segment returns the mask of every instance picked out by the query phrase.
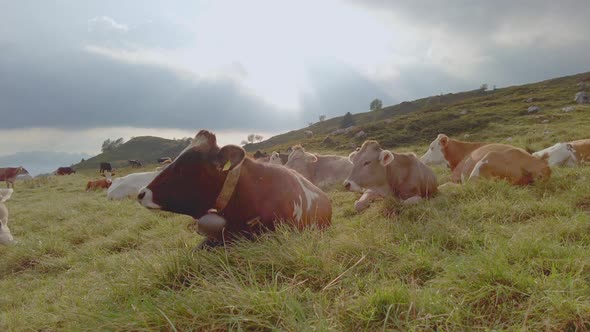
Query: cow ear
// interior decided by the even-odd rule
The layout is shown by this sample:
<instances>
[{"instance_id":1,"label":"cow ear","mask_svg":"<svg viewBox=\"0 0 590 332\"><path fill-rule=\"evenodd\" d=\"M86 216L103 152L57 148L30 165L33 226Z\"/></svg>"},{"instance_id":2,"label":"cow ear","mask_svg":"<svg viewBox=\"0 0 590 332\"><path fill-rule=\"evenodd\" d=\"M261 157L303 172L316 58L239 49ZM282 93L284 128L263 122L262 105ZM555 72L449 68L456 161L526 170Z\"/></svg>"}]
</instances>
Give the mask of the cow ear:
<instances>
[{"instance_id":1,"label":"cow ear","mask_svg":"<svg viewBox=\"0 0 590 332\"><path fill-rule=\"evenodd\" d=\"M359 150L355 151L354 151L350 153L348 157L350 162L354 163L354 157L357 155L358 151Z\"/></svg>"},{"instance_id":2,"label":"cow ear","mask_svg":"<svg viewBox=\"0 0 590 332\"><path fill-rule=\"evenodd\" d=\"M439 134L438 136L440 145L442 146L446 146L448 142L448 136L447 136L444 134Z\"/></svg>"},{"instance_id":3,"label":"cow ear","mask_svg":"<svg viewBox=\"0 0 590 332\"><path fill-rule=\"evenodd\" d=\"M394 159L394 157L393 153L387 150L382 150L384 151L381 151L379 156L379 160L382 166L386 166L390 164Z\"/></svg>"},{"instance_id":4,"label":"cow ear","mask_svg":"<svg viewBox=\"0 0 590 332\"><path fill-rule=\"evenodd\" d=\"M305 157L306 162L308 162L312 163L317 162L318 159L316 155L312 154L306 154Z\"/></svg>"},{"instance_id":5,"label":"cow ear","mask_svg":"<svg viewBox=\"0 0 590 332\"><path fill-rule=\"evenodd\" d=\"M222 171L226 171L230 170L234 168L244 160L246 156L246 153L244 149L238 146L232 145L227 145L220 149L218 153L217 159L219 167Z\"/></svg>"},{"instance_id":6,"label":"cow ear","mask_svg":"<svg viewBox=\"0 0 590 332\"><path fill-rule=\"evenodd\" d=\"M566 145L567 149L571 152L575 152L575 148L574 147L571 143L567 143Z\"/></svg>"},{"instance_id":7,"label":"cow ear","mask_svg":"<svg viewBox=\"0 0 590 332\"><path fill-rule=\"evenodd\" d=\"M13 189L11 188L9 189L0 189L0 202L5 202L10 198L13 193Z\"/></svg>"}]
</instances>

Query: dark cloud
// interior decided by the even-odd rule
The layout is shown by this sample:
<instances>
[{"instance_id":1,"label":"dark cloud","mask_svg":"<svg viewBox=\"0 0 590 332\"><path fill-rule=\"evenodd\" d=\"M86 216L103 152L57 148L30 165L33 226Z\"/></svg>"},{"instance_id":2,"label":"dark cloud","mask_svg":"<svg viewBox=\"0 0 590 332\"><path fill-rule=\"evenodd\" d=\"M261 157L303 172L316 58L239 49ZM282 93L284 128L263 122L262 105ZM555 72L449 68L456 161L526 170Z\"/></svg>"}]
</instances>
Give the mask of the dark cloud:
<instances>
[{"instance_id":1,"label":"dark cloud","mask_svg":"<svg viewBox=\"0 0 590 332\"><path fill-rule=\"evenodd\" d=\"M9 120L0 122L0 129L31 127L84 128L116 126L127 126L165 128L266 129L286 129L293 122L274 107L247 93L236 83L229 79L202 79L161 66L145 64L132 64L81 51L66 51L51 56L34 54L5 45L0 55L0 118Z\"/></svg>"},{"instance_id":2,"label":"dark cloud","mask_svg":"<svg viewBox=\"0 0 590 332\"><path fill-rule=\"evenodd\" d=\"M301 95L301 100L304 120L309 121L317 121L319 115L325 114L329 117L340 116L347 112L356 113L368 111L370 102L376 98L381 99L386 106L395 102L379 85L362 75L349 66L335 62L328 62L327 60L322 62L317 62L309 66L307 74L310 84L310 90Z\"/></svg>"}]
</instances>

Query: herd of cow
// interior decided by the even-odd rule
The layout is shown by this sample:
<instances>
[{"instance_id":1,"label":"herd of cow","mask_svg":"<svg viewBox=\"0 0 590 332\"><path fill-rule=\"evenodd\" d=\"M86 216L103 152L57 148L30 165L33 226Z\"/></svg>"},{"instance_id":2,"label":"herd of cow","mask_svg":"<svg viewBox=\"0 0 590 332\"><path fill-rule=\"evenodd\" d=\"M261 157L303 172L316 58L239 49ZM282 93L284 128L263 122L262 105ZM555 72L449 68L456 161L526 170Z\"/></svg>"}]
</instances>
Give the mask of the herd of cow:
<instances>
[{"instance_id":1,"label":"herd of cow","mask_svg":"<svg viewBox=\"0 0 590 332\"><path fill-rule=\"evenodd\" d=\"M515 185L526 185L535 181L549 179L553 166L573 166L590 161L590 139L561 143L531 154L525 150L505 144L459 141L440 134L430 145L427 152L419 159L414 153L397 153L383 149L377 141L366 141L348 156L311 154L300 146L293 146L286 155L275 151L270 156L257 151L253 158L247 157L244 149L236 145L218 146L216 135L203 129L196 136L192 143L173 160L169 158L158 160L162 164L155 171L134 173L113 180L114 170L109 163L101 163L100 171L104 178L88 182L86 189L106 188L108 199L136 198L142 206L191 216L196 220L198 231L206 237L203 246L216 246L241 237L249 238L265 230L272 230L280 222L302 229L310 226L321 228L331 225L332 209L330 200L321 188L342 183L347 190L362 193L353 206L359 212L365 209L377 198L394 196L404 204L414 204L438 194L439 187L436 175L428 165L444 163L451 169L451 183L463 183L480 178L499 178ZM11 188L10 194L0 191L1 244L4 234L10 234L7 225L7 212L3 204L13 192ZM0 179L13 178L27 170L20 168L0 169ZM60 170L55 174L75 172L71 169Z\"/></svg>"}]
</instances>

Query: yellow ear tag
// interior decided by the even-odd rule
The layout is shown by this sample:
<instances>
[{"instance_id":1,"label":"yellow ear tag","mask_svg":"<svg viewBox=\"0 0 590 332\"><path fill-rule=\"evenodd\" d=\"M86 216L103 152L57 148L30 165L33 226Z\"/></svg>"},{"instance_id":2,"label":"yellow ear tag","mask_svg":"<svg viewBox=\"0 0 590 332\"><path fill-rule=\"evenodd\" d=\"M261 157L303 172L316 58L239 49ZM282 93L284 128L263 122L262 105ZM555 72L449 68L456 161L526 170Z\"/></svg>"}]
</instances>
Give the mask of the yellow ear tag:
<instances>
[{"instance_id":1,"label":"yellow ear tag","mask_svg":"<svg viewBox=\"0 0 590 332\"><path fill-rule=\"evenodd\" d=\"M225 164L223 168L223 171L228 171L231 166L231 162L228 160Z\"/></svg>"}]
</instances>

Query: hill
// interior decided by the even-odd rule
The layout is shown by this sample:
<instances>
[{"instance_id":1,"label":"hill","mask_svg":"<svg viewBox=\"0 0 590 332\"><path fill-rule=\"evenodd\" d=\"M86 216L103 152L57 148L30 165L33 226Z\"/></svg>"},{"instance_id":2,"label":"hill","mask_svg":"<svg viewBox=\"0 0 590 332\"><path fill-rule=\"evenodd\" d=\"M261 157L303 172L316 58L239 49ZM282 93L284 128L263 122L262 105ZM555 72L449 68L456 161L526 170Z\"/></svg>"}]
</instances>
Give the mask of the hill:
<instances>
[{"instance_id":1,"label":"hill","mask_svg":"<svg viewBox=\"0 0 590 332\"><path fill-rule=\"evenodd\" d=\"M311 149L320 151L325 150L345 152L360 144L366 139L377 139L383 146L391 149L406 146L417 145L422 146L433 140L438 133L445 133L450 136L465 135L470 136L473 140L485 138L499 140L522 136L522 127L533 128L538 131L533 136L518 143L537 147L557 138L565 140L578 137L581 133L575 131L553 132L551 136L542 134L544 129L567 123L577 117L574 113L563 113L560 108L574 104L573 100L575 93L579 91L578 83L585 81L590 82L589 72L525 85L508 87L487 91L478 90L434 96L383 108L383 110L356 114L352 115L357 126L350 132L333 135L329 134L340 127L342 117L333 118L308 127L275 136L265 141L244 146L249 151L264 150L269 152L273 150L283 150L294 144L301 144ZM541 108L541 112L528 114L527 108L534 105ZM314 131L314 137L305 140L302 133L306 130ZM359 131L364 131L366 136L354 138ZM329 135L333 143L321 143Z\"/></svg>"},{"instance_id":2,"label":"hill","mask_svg":"<svg viewBox=\"0 0 590 332\"><path fill-rule=\"evenodd\" d=\"M83 171L70 176L50 177L18 182L14 194L6 204L10 212L9 226L18 244L0 247L0 330L64 331L92 330L121 331L310 331L461 331L465 330L550 331L589 331L590 323L590 166L552 169L551 179L521 188L502 181L483 180L444 190L433 198L415 205L402 205L390 198L376 203L360 214L352 207L359 195L336 187L327 191L333 206L332 226L321 232L315 229L299 231L282 227L253 241L244 240L228 247L209 250L192 250L203 238L194 233L194 221L190 217L145 209L134 200L108 201L104 192L83 192L87 181L98 176L94 171ZM578 105L564 113L563 106L570 106L579 81L590 80L589 73L472 96L441 107L427 107L391 117L394 122L372 121L361 125L368 135L400 150L421 151L440 130L457 137L485 141L510 141L518 146L544 147L557 141L590 136L590 105ZM301 142L314 149L348 151L350 143L359 144L350 134L334 135L335 146L324 147L321 134L309 140L289 139L273 147ZM449 178L449 170L442 166L433 168L442 184ZM539 113L527 113L528 106L540 107ZM122 172L151 170L125 168Z\"/></svg>"},{"instance_id":3,"label":"hill","mask_svg":"<svg viewBox=\"0 0 590 332\"><path fill-rule=\"evenodd\" d=\"M129 141L110 151L107 151L86 160L74 166L77 169L99 168L100 162L110 162L114 167L118 168L128 166L128 160L136 159L146 163L156 163L157 159L163 157L174 157L179 153L187 146L188 142L184 140L173 140L150 136L143 136L130 139Z\"/></svg>"}]
</instances>

